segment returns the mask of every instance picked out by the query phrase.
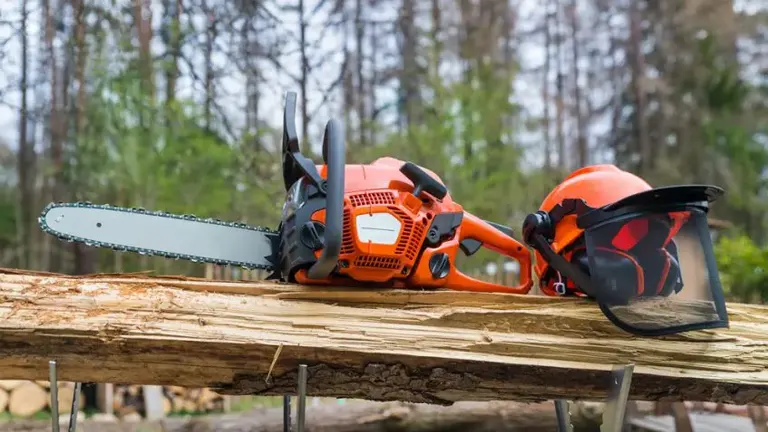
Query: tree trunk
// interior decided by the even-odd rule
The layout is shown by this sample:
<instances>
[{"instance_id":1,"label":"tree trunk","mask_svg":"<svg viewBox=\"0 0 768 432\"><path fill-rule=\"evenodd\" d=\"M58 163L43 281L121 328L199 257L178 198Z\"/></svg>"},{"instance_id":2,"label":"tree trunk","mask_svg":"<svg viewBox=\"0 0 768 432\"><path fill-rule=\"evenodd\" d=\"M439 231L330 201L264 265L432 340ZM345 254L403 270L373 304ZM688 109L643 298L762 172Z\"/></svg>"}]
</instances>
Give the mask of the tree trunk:
<instances>
[{"instance_id":1,"label":"tree trunk","mask_svg":"<svg viewBox=\"0 0 768 432\"><path fill-rule=\"evenodd\" d=\"M166 30L167 34L166 38L167 48L170 54L170 60L166 70L166 103L169 104L175 100L176 92L176 84L179 73L179 61L181 54L181 36L180 19L183 7L182 0L165 0L165 5L171 12L166 11L167 15L167 19Z\"/></svg>"},{"instance_id":2,"label":"tree trunk","mask_svg":"<svg viewBox=\"0 0 768 432\"><path fill-rule=\"evenodd\" d=\"M573 57L572 62L574 93L574 109L576 121L577 133L576 147L577 153L578 167L585 167L589 162L589 153L584 121L580 80L580 68L579 63L580 57L580 53L579 49L581 42L578 37L578 16L576 0L572 0L568 6L571 24L572 50Z\"/></svg>"},{"instance_id":3,"label":"tree trunk","mask_svg":"<svg viewBox=\"0 0 768 432\"><path fill-rule=\"evenodd\" d=\"M639 141L639 151L640 159L639 174L642 176L648 174L653 165L650 140L646 120L646 98L644 86L645 72L644 56L642 50L641 19L639 8L636 2L632 2L630 6L630 37L631 57L630 55L632 83L635 100L635 126Z\"/></svg>"},{"instance_id":4,"label":"tree trunk","mask_svg":"<svg viewBox=\"0 0 768 432\"><path fill-rule=\"evenodd\" d=\"M206 19L205 44L204 52L205 72L204 76L205 96L204 107L205 127L207 131L212 131L212 108L215 97L213 61L212 58L215 44L215 40L217 36L217 22L216 11L208 6L208 2L203 0L203 10Z\"/></svg>"},{"instance_id":5,"label":"tree trunk","mask_svg":"<svg viewBox=\"0 0 768 432\"><path fill-rule=\"evenodd\" d=\"M54 46L55 30L54 17L59 9L52 0L44 0L43 7L45 18L45 36L48 61L48 68L50 72L50 112L49 119L50 149L49 154L52 171L48 179L51 201L56 202L64 201L65 194L63 154L64 141L66 136L66 125L64 117L64 111L66 91L57 60L57 53ZM50 245L48 269L60 273L63 269L62 258L62 248L60 243L54 242Z\"/></svg>"},{"instance_id":6,"label":"tree trunk","mask_svg":"<svg viewBox=\"0 0 768 432\"><path fill-rule=\"evenodd\" d=\"M552 1L548 0L546 6L546 10L544 27L545 35L545 54L544 73L542 93L544 104L544 116L543 120L544 132L544 167L547 172L552 169L552 162L551 158L552 148L550 128L551 121L550 106L550 82L551 58L550 54L551 40L551 24L550 26L551 16L550 9Z\"/></svg>"},{"instance_id":7,"label":"tree trunk","mask_svg":"<svg viewBox=\"0 0 768 432\"><path fill-rule=\"evenodd\" d=\"M298 5L300 40L301 71L300 78L301 108L302 134L302 139L305 143L309 143L309 135L308 92L308 80L311 72L309 62L309 58L307 52L307 44L306 35L308 24L305 17L305 5L304 0L298 0ZM311 146L308 145L302 150L310 159L313 152Z\"/></svg>"},{"instance_id":8,"label":"tree trunk","mask_svg":"<svg viewBox=\"0 0 768 432\"><path fill-rule=\"evenodd\" d=\"M343 100L342 107L345 126L345 137L352 137L352 124L351 120L354 109L354 104L355 92L353 78L351 72L352 58L349 43L350 37L348 11L344 6L342 13L342 18L343 26L342 37L343 43L342 78Z\"/></svg>"},{"instance_id":9,"label":"tree trunk","mask_svg":"<svg viewBox=\"0 0 768 432\"><path fill-rule=\"evenodd\" d=\"M414 0L403 0L399 18L398 16L400 36L402 40L401 55L402 69L399 81L402 112L405 127L408 128L419 123L420 119L418 118L417 109L420 104L419 87L419 74L417 60L417 47L418 43L416 31L415 16L415 7ZM436 32L440 29L432 29Z\"/></svg>"},{"instance_id":10,"label":"tree trunk","mask_svg":"<svg viewBox=\"0 0 768 432\"><path fill-rule=\"evenodd\" d=\"M371 75L368 92L368 99L369 113L367 120L374 125L377 120L377 106L376 89L379 80L378 73L378 59L380 54L379 47L379 43L380 35L376 23L370 23L369 40L371 48L370 60ZM367 129L369 130L367 139L370 145L376 145L377 139L377 128L373 126Z\"/></svg>"},{"instance_id":11,"label":"tree trunk","mask_svg":"<svg viewBox=\"0 0 768 432\"><path fill-rule=\"evenodd\" d=\"M358 125L359 143L362 147L366 145L366 119L369 117L366 115L365 96L366 92L364 74L364 53L363 46L365 33L365 29L363 21L363 4L362 0L355 0L355 15L354 24L355 28L356 68L356 93L355 98L357 115L359 123Z\"/></svg>"},{"instance_id":12,"label":"tree trunk","mask_svg":"<svg viewBox=\"0 0 768 432\"><path fill-rule=\"evenodd\" d=\"M134 24L136 28L139 45L139 64L142 81L141 86L145 94L150 96L150 100L154 99L155 88L154 85L152 61L151 49L152 31L152 21L151 0L133 0L134 10Z\"/></svg>"},{"instance_id":13,"label":"tree trunk","mask_svg":"<svg viewBox=\"0 0 768 432\"><path fill-rule=\"evenodd\" d=\"M555 2L556 6L555 18L556 46L556 65L557 69L556 84L556 133L558 144L558 167L562 175L569 167L567 161L567 157L564 132L564 107L565 91L564 87L565 75L563 71L562 45L564 39L561 29L561 7L558 2Z\"/></svg>"},{"instance_id":14,"label":"tree trunk","mask_svg":"<svg viewBox=\"0 0 768 432\"><path fill-rule=\"evenodd\" d=\"M440 69L442 52L443 52L443 44L441 38L442 30L442 16L440 0L431 0L431 14L432 24L430 32L430 37L432 45L432 77L438 77Z\"/></svg>"},{"instance_id":15,"label":"tree trunk","mask_svg":"<svg viewBox=\"0 0 768 432\"><path fill-rule=\"evenodd\" d=\"M85 41L86 30L85 9L84 0L72 0L72 5L75 21L75 27L74 32L76 52L75 78L78 88L74 110L75 122L75 144L79 146L84 136L86 95L87 84L85 79L86 61L88 53ZM73 243L75 265L74 274L88 274L96 271L96 250L85 246L79 243ZM78 195L84 182L78 181L74 191ZM76 149L77 154L83 151L82 147ZM88 175L86 172L79 175Z\"/></svg>"},{"instance_id":16,"label":"tree trunk","mask_svg":"<svg viewBox=\"0 0 768 432\"><path fill-rule=\"evenodd\" d=\"M18 262L20 267L27 268L32 268L34 264L32 262L33 252L32 229L34 198L34 146L28 134L30 121L28 99L29 75L29 68L28 17L29 13L27 0L21 0L21 22L19 31L21 38L20 104L19 127L18 168L19 196L19 218L17 222L18 228Z\"/></svg>"},{"instance_id":17,"label":"tree trunk","mask_svg":"<svg viewBox=\"0 0 768 432\"><path fill-rule=\"evenodd\" d=\"M573 398L602 400L607 396L612 364L635 362L630 399L708 401L741 404L768 404L768 306L729 304L731 329L694 332L662 338L640 338L624 333L610 323L593 303L586 300L452 291L387 290L311 287L272 283L241 283L167 277L111 276L71 277L6 270L0 277L0 342L6 349L0 360L1 379L46 380L48 359L58 359L60 380L67 381L151 384L208 387L223 394L281 395L295 391L298 364L309 366L308 395L445 404L463 400L534 400Z\"/></svg>"}]
</instances>

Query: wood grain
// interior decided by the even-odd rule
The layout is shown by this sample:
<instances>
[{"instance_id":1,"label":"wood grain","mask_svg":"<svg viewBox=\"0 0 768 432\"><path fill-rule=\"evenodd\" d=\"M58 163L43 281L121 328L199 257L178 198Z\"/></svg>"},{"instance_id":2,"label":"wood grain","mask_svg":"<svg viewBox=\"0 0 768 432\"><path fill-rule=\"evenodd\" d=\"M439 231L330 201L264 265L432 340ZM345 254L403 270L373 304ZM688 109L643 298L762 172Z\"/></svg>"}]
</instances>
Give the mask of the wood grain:
<instances>
[{"instance_id":1,"label":"wood grain","mask_svg":"<svg viewBox=\"0 0 768 432\"><path fill-rule=\"evenodd\" d=\"M604 399L612 363L635 362L632 399L708 401L741 404L768 404L768 306L729 304L731 329L695 332L661 338L639 338L623 332L607 321L595 305L584 300L450 291L416 291L311 287L262 282L231 282L137 275L102 275L75 277L7 270L0 273L0 340L4 355L0 357L0 379L46 380L48 359L58 359L60 379L70 381L173 385L210 388L224 394L280 395L295 390L298 363L309 364L309 395L446 404L462 400Z\"/></svg>"}]
</instances>

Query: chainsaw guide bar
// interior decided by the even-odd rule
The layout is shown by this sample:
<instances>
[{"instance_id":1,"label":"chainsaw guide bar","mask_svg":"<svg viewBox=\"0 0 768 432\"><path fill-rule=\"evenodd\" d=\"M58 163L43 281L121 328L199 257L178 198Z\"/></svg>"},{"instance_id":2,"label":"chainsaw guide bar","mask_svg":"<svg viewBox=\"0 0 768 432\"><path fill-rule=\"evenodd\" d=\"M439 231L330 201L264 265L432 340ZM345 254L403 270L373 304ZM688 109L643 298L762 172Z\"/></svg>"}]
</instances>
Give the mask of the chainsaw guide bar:
<instances>
[{"instance_id":1,"label":"chainsaw guide bar","mask_svg":"<svg viewBox=\"0 0 768 432\"><path fill-rule=\"evenodd\" d=\"M42 230L68 242L79 242L91 247L106 248L122 252L131 252L149 256L157 256L178 260L188 260L193 262L237 266L247 269L274 270L277 259L275 255L279 241L279 233L267 228L209 218L199 218L193 215L180 215L157 211L151 211L140 208L125 208L107 204L101 205L84 202L68 203L50 203L42 212L38 220Z\"/></svg>"}]
</instances>

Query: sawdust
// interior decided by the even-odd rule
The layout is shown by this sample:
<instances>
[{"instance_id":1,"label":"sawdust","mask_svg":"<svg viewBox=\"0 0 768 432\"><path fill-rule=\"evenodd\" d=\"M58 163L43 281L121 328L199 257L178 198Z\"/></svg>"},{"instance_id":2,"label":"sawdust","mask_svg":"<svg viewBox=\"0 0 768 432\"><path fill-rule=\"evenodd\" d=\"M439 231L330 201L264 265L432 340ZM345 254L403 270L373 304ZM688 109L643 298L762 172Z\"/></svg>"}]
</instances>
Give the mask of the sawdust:
<instances>
[{"instance_id":1,"label":"sawdust","mask_svg":"<svg viewBox=\"0 0 768 432\"><path fill-rule=\"evenodd\" d=\"M98 288L100 289L95 289L83 291L83 295L90 297L95 297L105 295L109 293L109 290L105 288Z\"/></svg>"},{"instance_id":2,"label":"sawdust","mask_svg":"<svg viewBox=\"0 0 768 432\"><path fill-rule=\"evenodd\" d=\"M85 313L85 318L91 318L99 316L108 314L111 313L107 310L102 308L98 308L89 310Z\"/></svg>"},{"instance_id":3,"label":"sawdust","mask_svg":"<svg viewBox=\"0 0 768 432\"><path fill-rule=\"evenodd\" d=\"M158 288L162 286L156 283L144 282L136 282L138 283L122 284L112 284L111 287L118 289L120 296L143 295L152 290Z\"/></svg>"},{"instance_id":4,"label":"sawdust","mask_svg":"<svg viewBox=\"0 0 768 432\"><path fill-rule=\"evenodd\" d=\"M82 290L77 281L71 280L62 280L55 283L45 282L35 282L24 288L20 292L26 295L33 295L44 298L55 296L77 294L81 294Z\"/></svg>"},{"instance_id":5,"label":"sawdust","mask_svg":"<svg viewBox=\"0 0 768 432\"><path fill-rule=\"evenodd\" d=\"M59 313L49 313L42 315L37 316L37 321L39 325L45 325L67 323L72 322L76 318L73 314Z\"/></svg>"},{"instance_id":6,"label":"sawdust","mask_svg":"<svg viewBox=\"0 0 768 432\"><path fill-rule=\"evenodd\" d=\"M8 314L3 318L8 319L13 317L23 308L36 305L36 302L30 299L22 298L18 299L13 299L12 301L13 303Z\"/></svg>"}]
</instances>

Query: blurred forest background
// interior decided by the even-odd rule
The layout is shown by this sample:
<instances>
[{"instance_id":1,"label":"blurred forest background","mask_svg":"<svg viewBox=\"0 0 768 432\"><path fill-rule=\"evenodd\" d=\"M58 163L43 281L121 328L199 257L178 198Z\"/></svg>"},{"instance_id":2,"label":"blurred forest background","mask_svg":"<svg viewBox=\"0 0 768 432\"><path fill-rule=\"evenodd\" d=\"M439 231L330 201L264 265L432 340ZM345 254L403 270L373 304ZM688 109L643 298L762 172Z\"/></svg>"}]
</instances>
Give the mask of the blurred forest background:
<instances>
[{"instance_id":1,"label":"blurred forest background","mask_svg":"<svg viewBox=\"0 0 768 432\"><path fill-rule=\"evenodd\" d=\"M726 189L726 197L715 205L712 215L733 225L716 243L723 280L732 297L742 301L768 301L768 50L768 0L121 0L13 0L0 5L0 266L73 273L154 270L165 273L201 274L201 265L94 250L61 242L41 232L36 219L47 202L79 200L197 214L276 228L283 197L279 150L284 93L298 91L297 126L304 151L319 162L320 136L329 115L345 121L349 162L369 162L382 154L413 161L438 173L465 209L518 230L525 214L538 208L545 194L569 172L587 164L611 162L645 177L652 185L698 182L714 183Z\"/></svg>"}]
</instances>

